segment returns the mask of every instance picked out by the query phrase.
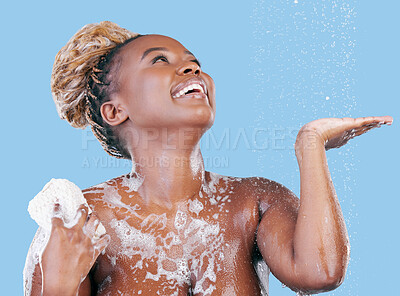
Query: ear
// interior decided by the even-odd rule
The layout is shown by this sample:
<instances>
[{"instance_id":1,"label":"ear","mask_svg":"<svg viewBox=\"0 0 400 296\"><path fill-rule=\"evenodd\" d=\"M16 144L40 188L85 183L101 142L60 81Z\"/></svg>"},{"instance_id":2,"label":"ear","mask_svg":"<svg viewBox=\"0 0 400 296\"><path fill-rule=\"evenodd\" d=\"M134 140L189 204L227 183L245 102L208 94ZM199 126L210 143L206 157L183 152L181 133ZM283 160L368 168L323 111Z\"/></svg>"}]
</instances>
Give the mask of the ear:
<instances>
[{"instance_id":1,"label":"ear","mask_svg":"<svg viewBox=\"0 0 400 296\"><path fill-rule=\"evenodd\" d=\"M129 117L124 108L116 102L111 100L106 102L101 105L100 110L103 120L107 123L112 126L116 126L122 123L128 119Z\"/></svg>"}]
</instances>

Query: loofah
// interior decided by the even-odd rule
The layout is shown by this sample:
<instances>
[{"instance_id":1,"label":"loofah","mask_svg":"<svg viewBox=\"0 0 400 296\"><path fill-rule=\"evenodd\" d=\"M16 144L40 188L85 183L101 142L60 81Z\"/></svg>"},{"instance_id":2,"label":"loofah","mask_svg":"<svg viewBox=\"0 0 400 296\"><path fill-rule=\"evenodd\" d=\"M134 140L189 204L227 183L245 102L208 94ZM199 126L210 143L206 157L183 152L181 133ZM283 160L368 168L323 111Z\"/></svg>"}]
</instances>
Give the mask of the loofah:
<instances>
[{"instance_id":1,"label":"loofah","mask_svg":"<svg viewBox=\"0 0 400 296\"><path fill-rule=\"evenodd\" d=\"M56 202L60 205L57 217L62 218L66 227L71 227L76 224L75 218L76 218L78 209L82 204L89 208L89 213L92 213L79 187L70 181L65 179L51 179L37 195L29 202L28 209L29 214L37 223L41 227L47 231L50 232L52 225L51 220L54 216L54 209ZM105 228L100 222L95 234L94 239L98 238L105 233Z\"/></svg>"}]
</instances>

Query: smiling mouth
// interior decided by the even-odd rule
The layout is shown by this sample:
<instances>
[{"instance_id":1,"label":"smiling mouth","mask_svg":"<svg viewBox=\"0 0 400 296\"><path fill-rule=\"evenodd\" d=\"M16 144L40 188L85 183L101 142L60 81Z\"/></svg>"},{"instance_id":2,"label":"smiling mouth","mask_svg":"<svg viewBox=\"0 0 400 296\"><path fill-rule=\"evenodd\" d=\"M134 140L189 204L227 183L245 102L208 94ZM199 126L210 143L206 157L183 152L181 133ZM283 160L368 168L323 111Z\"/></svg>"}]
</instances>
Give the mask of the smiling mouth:
<instances>
[{"instance_id":1,"label":"smiling mouth","mask_svg":"<svg viewBox=\"0 0 400 296\"><path fill-rule=\"evenodd\" d=\"M205 87L204 83L196 79L193 82L193 80L185 82L172 93L172 97L173 99L186 98L207 98Z\"/></svg>"},{"instance_id":2,"label":"smiling mouth","mask_svg":"<svg viewBox=\"0 0 400 296\"><path fill-rule=\"evenodd\" d=\"M173 96L173 98L178 98L180 97L189 95L194 94L204 94L204 91L202 87L198 84L191 84L178 92L178 93Z\"/></svg>"}]
</instances>

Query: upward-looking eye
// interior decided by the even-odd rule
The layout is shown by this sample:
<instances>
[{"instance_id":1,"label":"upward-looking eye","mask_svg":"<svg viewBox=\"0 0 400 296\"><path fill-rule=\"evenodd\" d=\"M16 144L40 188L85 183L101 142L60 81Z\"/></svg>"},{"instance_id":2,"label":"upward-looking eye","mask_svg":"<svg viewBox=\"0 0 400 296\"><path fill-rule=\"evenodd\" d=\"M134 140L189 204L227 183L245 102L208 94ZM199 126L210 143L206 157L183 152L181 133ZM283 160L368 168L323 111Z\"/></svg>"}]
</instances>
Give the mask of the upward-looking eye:
<instances>
[{"instance_id":1,"label":"upward-looking eye","mask_svg":"<svg viewBox=\"0 0 400 296\"><path fill-rule=\"evenodd\" d=\"M153 64L159 61L169 63L169 62L166 56L162 55L160 55L156 56L156 57L152 59L152 64Z\"/></svg>"}]
</instances>

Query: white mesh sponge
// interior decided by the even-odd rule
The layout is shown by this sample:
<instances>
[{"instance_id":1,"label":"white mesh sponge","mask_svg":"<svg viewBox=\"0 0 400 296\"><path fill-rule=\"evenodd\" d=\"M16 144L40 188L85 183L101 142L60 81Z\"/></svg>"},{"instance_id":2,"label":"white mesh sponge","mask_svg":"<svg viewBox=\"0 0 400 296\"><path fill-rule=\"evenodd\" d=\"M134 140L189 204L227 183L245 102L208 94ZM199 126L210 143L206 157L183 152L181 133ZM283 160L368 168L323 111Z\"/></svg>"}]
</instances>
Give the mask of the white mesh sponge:
<instances>
[{"instance_id":1,"label":"white mesh sponge","mask_svg":"<svg viewBox=\"0 0 400 296\"><path fill-rule=\"evenodd\" d=\"M73 220L76 216L78 208L83 204L88 208L89 213L92 212L87 203L79 187L70 181L65 179L55 179L53 178L45 185L41 192L40 192L29 202L28 211L31 217L36 221L38 225L45 229L46 231L50 232L51 228L51 219L54 215L54 207L57 202L60 206L58 216L62 217L63 220L66 227L71 227L77 222ZM95 234L95 239L105 233L105 228L100 222Z\"/></svg>"}]
</instances>

